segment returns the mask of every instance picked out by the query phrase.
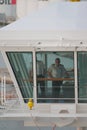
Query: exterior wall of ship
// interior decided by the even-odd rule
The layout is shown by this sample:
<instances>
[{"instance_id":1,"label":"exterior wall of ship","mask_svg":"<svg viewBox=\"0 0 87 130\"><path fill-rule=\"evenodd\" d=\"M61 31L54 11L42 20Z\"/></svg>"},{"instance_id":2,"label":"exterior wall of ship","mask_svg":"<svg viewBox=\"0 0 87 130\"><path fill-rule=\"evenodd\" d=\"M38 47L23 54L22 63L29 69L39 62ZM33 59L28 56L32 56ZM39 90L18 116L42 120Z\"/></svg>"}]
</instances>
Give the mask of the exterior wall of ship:
<instances>
[{"instance_id":1,"label":"exterior wall of ship","mask_svg":"<svg viewBox=\"0 0 87 130\"><path fill-rule=\"evenodd\" d=\"M67 1L69 0L49 0L49 2L58 2Z\"/></svg>"},{"instance_id":2,"label":"exterior wall of ship","mask_svg":"<svg viewBox=\"0 0 87 130\"><path fill-rule=\"evenodd\" d=\"M28 14L37 10L45 6L50 3L60 1L58 2L69 1L71 0L17 0L17 10L16 8L17 14L17 18L19 18L23 17Z\"/></svg>"},{"instance_id":3,"label":"exterior wall of ship","mask_svg":"<svg viewBox=\"0 0 87 130\"><path fill-rule=\"evenodd\" d=\"M7 121L3 120L0 120L0 130L40 130L38 129L45 130L49 130L53 129L52 126L48 127L40 127L39 129L39 126L29 127L31 126L27 127L29 126L25 127L24 124L24 122L20 120L21 121L16 120L18 121L14 120L5 120ZM76 127L63 127L59 128L61 127L56 127L55 130L76 130Z\"/></svg>"},{"instance_id":4,"label":"exterior wall of ship","mask_svg":"<svg viewBox=\"0 0 87 130\"><path fill-rule=\"evenodd\" d=\"M40 0L39 2L38 0L38 8L42 8L48 4L50 2L48 1L44 1Z\"/></svg>"},{"instance_id":5,"label":"exterior wall of ship","mask_svg":"<svg viewBox=\"0 0 87 130\"><path fill-rule=\"evenodd\" d=\"M70 1L68 0L15 0L16 2L16 4L4 4L6 3L0 4L0 13L5 13L5 14L8 20L8 17L15 19L23 17L28 14L36 10L38 10L38 9L43 7L52 2L60 1L58 2L66 1ZM87 1L87 0L80 0L83 1ZM10 0L6 0L8 1Z\"/></svg>"},{"instance_id":6,"label":"exterior wall of ship","mask_svg":"<svg viewBox=\"0 0 87 130\"><path fill-rule=\"evenodd\" d=\"M16 8L17 14L17 18L20 18L28 14L29 13L34 11L38 9L38 0L17 0L17 10Z\"/></svg>"},{"instance_id":7,"label":"exterior wall of ship","mask_svg":"<svg viewBox=\"0 0 87 130\"><path fill-rule=\"evenodd\" d=\"M23 17L28 14L37 10L43 7L52 2L59 1L66 1L64 0L17 0L17 10L16 8L17 14L17 18L19 18Z\"/></svg>"}]
</instances>

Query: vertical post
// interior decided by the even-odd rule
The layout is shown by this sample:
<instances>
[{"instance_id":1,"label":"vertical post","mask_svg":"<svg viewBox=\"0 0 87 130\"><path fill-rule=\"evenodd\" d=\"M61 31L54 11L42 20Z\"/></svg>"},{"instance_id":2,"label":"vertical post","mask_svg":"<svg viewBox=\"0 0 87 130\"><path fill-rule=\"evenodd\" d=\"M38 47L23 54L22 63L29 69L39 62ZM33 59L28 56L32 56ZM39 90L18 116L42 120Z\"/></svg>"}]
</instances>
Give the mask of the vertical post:
<instances>
[{"instance_id":1,"label":"vertical post","mask_svg":"<svg viewBox=\"0 0 87 130\"><path fill-rule=\"evenodd\" d=\"M3 105L3 76L1 79L1 105Z\"/></svg>"},{"instance_id":2,"label":"vertical post","mask_svg":"<svg viewBox=\"0 0 87 130\"><path fill-rule=\"evenodd\" d=\"M37 102L37 90L36 77L36 57L35 50L34 48L33 55L33 76L34 74L33 78L34 82L33 81L34 85L33 83L34 87L33 93L34 95L34 104L38 103Z\"/></svg>"},{"instance_id":3,"label":"vertical post","mask_svg":"<svg viewBox=\"0 0 87 130\"><path fill-rule=\"evenodd\" d=\"M5 105L6 99L6 77L4 75L1 79L1 104L4 105Z\"/></svg>"},{"instance_id":4,"label":"vertical post","mask_svg":"<svg viewBox=\"0 0 87 130\"><path fill-rule=\"evenodd\" d=\"M3 81L3 99L5 105L6 102L6 78L4 74Z\"/></svg>"},{"instance_id":5,"label":"vertical post","mask_svg":"<svg viewBox=\"0 0 87 130\"><path fill-rule=\"evenodd\" d=\"M76 82L78 82L77 69L78 69L77 66L77 48L75 48L74 57L74 67L75 79L75 104L79 103L78 102L78 83Z\"/></svg>"}]
</instances>

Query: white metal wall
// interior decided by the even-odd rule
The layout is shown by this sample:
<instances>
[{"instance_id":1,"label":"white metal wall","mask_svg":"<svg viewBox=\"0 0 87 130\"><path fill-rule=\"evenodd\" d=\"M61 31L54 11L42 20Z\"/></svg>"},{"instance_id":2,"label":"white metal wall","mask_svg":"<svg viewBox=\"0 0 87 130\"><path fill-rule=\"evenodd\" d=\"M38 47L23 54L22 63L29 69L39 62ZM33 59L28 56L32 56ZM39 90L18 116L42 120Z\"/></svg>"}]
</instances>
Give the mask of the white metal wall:
<instances>
[{"instance_id":1,"label":"white metal wall","mask_svg":"<svg viewBox=\"0 0 87 130\"><path fill-rule=\"evenodd\" d=\"M44 7L45 6L50 3L55 2L59 1L58 2L68 1L70 0L16 0L16 5L10 5L6 4L0 5L0 13L5 13L7 17L8 16L11 16L19 18L23 17L29 13L33 12L39 9L40 8ZM83 1L87 1L87 0L80 0Z\"/></svg>"},{"instance_id":2,"label":"white metal wall","mask_svg":"<svg viewBox=\"0 0 87 130\"><path fill-rule=\"evenodd\" d=\"M20 18L24 16L33 11L37 10L38 6L38 0L17 0L17 10L16 8L17 13L17 17Z\"/></svg>"}]
</instances>

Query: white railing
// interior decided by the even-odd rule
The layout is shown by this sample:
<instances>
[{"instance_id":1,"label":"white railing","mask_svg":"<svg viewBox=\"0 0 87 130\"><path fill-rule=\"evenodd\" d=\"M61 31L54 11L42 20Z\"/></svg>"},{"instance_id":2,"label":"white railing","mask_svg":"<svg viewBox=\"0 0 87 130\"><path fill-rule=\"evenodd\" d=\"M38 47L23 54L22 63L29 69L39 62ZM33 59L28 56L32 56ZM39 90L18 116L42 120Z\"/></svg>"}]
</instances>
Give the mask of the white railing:
<instances>
[{"instance_id":1,"label":"white railing","mask_svg":"<svg viewBox=\"0 0 87 130\"><path fill-rule=\"evenodd\" d=\"M6 77L4 75L1 79L1 105L4 105L6 101Z\"/></svg>"}]
</instances>

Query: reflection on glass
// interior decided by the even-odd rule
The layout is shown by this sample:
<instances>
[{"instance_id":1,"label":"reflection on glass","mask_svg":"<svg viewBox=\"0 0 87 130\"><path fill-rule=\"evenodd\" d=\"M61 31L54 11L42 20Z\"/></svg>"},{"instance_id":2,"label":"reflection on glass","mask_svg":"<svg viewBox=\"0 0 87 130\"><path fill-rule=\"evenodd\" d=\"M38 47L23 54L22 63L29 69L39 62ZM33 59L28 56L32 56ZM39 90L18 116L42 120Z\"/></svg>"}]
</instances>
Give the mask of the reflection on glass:
<instances>
[{"instance_id":1,"label":"reflection on glass","mask_svg":"<svg viewBox=\"0 0 87 130\"><path fill-rule=\"evenodd\" d=\"M18 97L14 86L12 81L8 70L2 56L0 52L0 105L3 105L8 101L18 100Z\"/></svg>"},{"instance_id":2,"label":"reflection on glass","mask_svg":"<svg viewBox=\"0 0 87 130\"><path fill-rule=\"evenodd\" d=\"M31 80L29 76L29 69L31 65L32 62L33 64L32 59L32 53L30 52L7 52L7 55L11 65L16 78L21 92L25 102L27 102L29 98L33 98L33 89L32 84L33 84L32 80L34 79Z\"/></svg>"},{"instance_id":3,"label":"reflection on glass","mask_svg":"<svg viewBox=\"0 0 87 130\"><path fill-rule=\"evenodd\" d=\"M87 104L87 52L78 52L78 90L79 102L81 103L85 103L86 102Z\"/></svg>"},{"instance_id":4,"label":"reflection on glass","mask_svg":"<svg viewBox=\"0 0 87 130\"><path fill-rule=\"evenodd\" d=\"M37 98L38 96L37 102L49 103L73 103L75 101L74 98L75 97L74 92L74 68L73 70L74 66L74 62L73 64L74 59L73 52L38 52L36 53L37 59L37 68L36 66L37 72L36 70L37 74ZM38 61L41 63L43 62L43 65L39 65L41 66L39 68ZM45 64L45 68L44 66ZM40 77L39 75L40 73Z\"/></svg>"},{"instance_id":5,"label":"reflection on glass","mask_svg":"<svg viewBox=\"0 0 87 130\"><path fill-rule=\"evenodd\" d=\"M40 94L43 98L45 95L45 80L39 80L39 78L42 79L40 78L45 78L46 69L45 66L44 62L40 59L39 60L37 55L36 62L36 75L38 79L37 82L37 95L39 95L39 88L40 90Z\"/></svg>"}]
</instances>

